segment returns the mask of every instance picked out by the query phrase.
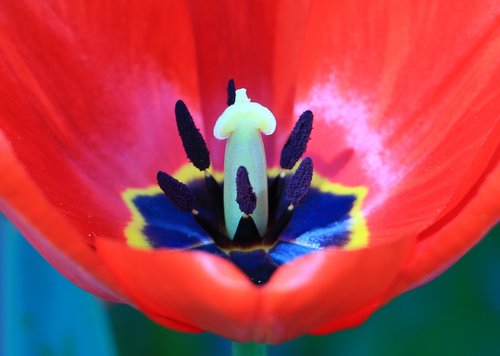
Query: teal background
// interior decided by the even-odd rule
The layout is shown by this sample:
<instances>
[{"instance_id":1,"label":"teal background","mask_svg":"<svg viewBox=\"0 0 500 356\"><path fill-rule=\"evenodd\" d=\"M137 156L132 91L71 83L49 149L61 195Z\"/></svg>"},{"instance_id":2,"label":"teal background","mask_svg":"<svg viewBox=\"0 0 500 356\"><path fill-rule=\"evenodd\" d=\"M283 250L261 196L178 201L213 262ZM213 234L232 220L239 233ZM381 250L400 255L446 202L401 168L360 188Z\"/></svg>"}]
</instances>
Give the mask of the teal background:
<instances>
[{"instance_id":1,"label":"teal background","mask_svg":"<svg viewBox=\"0 0 500 356\"><path fill-rule=\"evenodd\" d=\"M5 219L0 217L0 356L119 355L127 356L144 355L230 355L230 341L210 334L185 334L173 332L159 327L128 306L107 304L79 289L63 278L34 251ZM377 312L361 327L325 336L305 336L293 341L268 348L268 355L500 355L500 229L498 225L485 239L447 272L429 284L401 296Z\"/></svg>"}]
</instances>

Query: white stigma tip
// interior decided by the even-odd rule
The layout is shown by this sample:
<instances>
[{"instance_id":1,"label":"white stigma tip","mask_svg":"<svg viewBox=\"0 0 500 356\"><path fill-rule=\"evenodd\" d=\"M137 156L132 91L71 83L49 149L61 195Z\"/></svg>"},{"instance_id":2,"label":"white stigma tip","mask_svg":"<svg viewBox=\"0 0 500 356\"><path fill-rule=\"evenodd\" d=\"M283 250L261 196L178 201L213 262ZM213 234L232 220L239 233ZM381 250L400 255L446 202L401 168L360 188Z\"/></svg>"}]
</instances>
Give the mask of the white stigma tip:
<instances>
[{"instance_id":1,"label":"white stigma tip","mask_svg":"<svg viewBox=\"0 0 500 356\"><path fill-rule=\"evenodd\" d=\"M242 88L241 89L237 89L235 92L235 104L237 104L250 103L251 101L248 97L246 93L246 89Z\"/></svg>"},{"instance_id":2,"label":"white stigma tip","mask_svg":"<svg viewBox=\"0 0 500 356\"><path fill-rule=\"evenodd\" d=\"M235 103L227 108L219 117L215 124L213 132L215 137L222 140L228 138L231 134L237 130L258 130L266 135L270 135L275 131L276 125L276 119L270 110L263 106L255 102L251 102L246 93L246 89L244 88L236 90Z\"/></svg>"}]
</instances>

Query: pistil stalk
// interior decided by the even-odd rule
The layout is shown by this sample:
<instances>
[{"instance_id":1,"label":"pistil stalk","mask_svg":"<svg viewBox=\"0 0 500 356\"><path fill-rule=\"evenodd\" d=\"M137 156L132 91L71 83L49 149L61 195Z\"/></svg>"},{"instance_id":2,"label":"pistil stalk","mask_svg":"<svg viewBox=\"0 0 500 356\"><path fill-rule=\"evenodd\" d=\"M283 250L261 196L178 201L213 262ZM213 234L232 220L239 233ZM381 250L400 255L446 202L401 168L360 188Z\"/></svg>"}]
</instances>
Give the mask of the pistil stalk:
<instances>
[{"instance_id":1,"label":"pistil stalk","mask_svg":"<svg viewBox=\"0 0 500 356\"><path fill-rule=\"evenodd\" d=\"M257 207L251 215L261 236L265 233L268 221L268 209L267 172L266 158L261 133L269 135L275 131L276 121L273 114L266 108L259 104L251 102L247 97L245 89L238 89L236 93L235 103L227 108L217 121L214 130L215 137L219 139L228 139L226 146L224 165L224 212L227 231L229 237L233 239L240 219L243 215L236 201L237 190L236 179L238 169L241 165L247 169L250 182L257 197Z\"/></svg>"}]
</instances>

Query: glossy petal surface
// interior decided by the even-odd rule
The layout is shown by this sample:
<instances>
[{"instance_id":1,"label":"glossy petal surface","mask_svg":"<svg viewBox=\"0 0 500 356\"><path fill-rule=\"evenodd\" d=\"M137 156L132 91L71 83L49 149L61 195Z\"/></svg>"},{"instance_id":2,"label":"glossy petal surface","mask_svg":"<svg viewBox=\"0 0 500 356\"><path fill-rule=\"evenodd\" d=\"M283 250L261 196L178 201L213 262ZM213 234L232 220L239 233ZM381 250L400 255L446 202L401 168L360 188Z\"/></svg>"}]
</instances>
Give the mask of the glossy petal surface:
<instances>
[{"instance_id":1,"label":"glossy petal surface","mask_svg":"<svg viewBox=\"0 0 500 356\"><path fill-rule=\"evenodd\" d=\"M500 65L497 58L500 51L500 25L498 19L498 7L485 1L481 6L460 4L450 6L433 2L423 3L413 9L408 1L392 6L355 4L348 2L332 4L319 2L311 7L311 18L327 17L307 27L304 66L298 77L297 114L306 106L315 112L315 128L310 148L319 171L336 175L337 180L351 184L369 183L370 192L366 208L372 233L376 239L389 239L420 232L444 216L462 200L486 169L498 144L498 116ZM365 21L363 27L350 19L362 17ZM464 43L463 36L477 40Z\"/></svg>"},{"instance_id":2,"label":"glossy petal surface","mask_svg":"<svg viewBox=\"0 0 500 356\"><path fill-rule=\"evenodd\" d=\"M358 312L359 308L379 300L382 292L394 278L412 245L412 241L403 241L387 246L350 252L330 250L326 253L316 253L302 258L277 271L269 283L260 289L255 287L235 266L224 260L200 252L168 251L159 251L150 252L133 250L115 242L103 239L98 241L98 253L116 275L129 297L148 314L159 314L190 325L196 325L226 337L240 341L251 340L276 343L298 336L322 322L331 318L343 317L347 314ZM338 291L330 295L331 289L337 287ZM328 302L324 298L325 292L329 294ZM188 275L184 273L187 269L192 272ZM162 324L172 327L168 322Z\"/></svg>"}]
</instances>

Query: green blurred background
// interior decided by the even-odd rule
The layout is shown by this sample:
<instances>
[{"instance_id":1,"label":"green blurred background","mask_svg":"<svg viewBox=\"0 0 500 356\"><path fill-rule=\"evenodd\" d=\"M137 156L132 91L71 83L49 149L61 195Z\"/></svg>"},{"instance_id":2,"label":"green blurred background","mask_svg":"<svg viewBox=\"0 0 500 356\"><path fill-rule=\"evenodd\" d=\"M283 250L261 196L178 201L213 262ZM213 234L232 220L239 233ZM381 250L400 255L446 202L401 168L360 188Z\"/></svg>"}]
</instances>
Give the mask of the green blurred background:
<instances>
[{"instance_id":1,"label":"green blurred background","mask_svg":"<svg viewBox=\"0 0 500 356\"><path fill-rule=\"evenodd\" d=\"M0 217L0 356L63 355L123 356L174 355L230 355L230 341L210 334L185 334L173 332L159 327L130 307L106 304L74 286L63 278L34 251L5 219ZM305 336L290 342L268 348L268 355L494 355L500 355L500 226L496 226L485 239L447 272L429 284L401 296L376 313L363 325L357 328L325 336Z\"/></svg>"}]
</instances>

